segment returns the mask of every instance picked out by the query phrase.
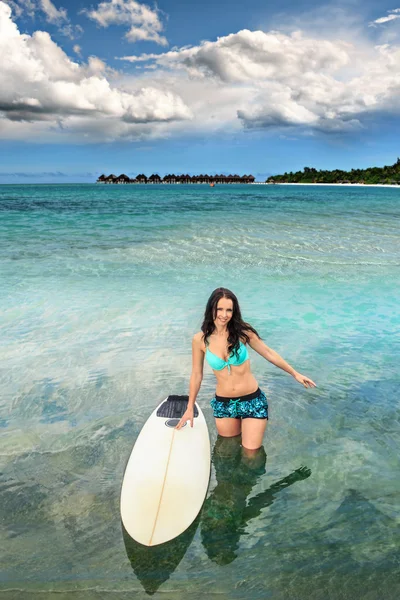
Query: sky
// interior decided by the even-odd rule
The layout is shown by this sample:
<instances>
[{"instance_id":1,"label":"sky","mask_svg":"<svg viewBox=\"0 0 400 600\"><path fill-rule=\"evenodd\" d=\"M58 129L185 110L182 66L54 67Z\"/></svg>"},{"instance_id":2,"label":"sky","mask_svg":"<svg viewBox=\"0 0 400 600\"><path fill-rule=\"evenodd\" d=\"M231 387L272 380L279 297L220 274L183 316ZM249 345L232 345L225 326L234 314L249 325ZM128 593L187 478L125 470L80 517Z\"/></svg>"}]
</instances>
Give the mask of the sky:
<instances>
[{"instance_id":1,"label":"sky","mask_svg":"<svg viewBox=\"0 0 400 600\"><path fill-rule=\"evenodd\" d=\"M342 0L327 2L311 0L245 0L161 0L147 3L134 0L61 0L0 0L0 183L94 182L100 174L176 173L224 173L253 174L258 182L271 175L311 167L319 169L346 169L393 164L400 155L399 139L400 129L400 1Z\"/></svg>"}]
</instances>

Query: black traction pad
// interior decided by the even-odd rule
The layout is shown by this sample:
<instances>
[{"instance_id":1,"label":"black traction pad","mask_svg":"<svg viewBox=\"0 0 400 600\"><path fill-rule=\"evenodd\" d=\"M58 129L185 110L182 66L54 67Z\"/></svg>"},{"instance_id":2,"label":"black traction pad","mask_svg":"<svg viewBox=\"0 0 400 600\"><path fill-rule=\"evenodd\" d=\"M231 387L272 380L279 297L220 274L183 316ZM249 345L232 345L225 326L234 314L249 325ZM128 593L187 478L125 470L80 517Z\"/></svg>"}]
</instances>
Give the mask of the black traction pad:
<instances>
[{"instance_id":1,"label":"black traction pad","mask_svg":"<svg viewBox=\"0 0 400 600\"><path fill-rule=\"evenodd\" d=\"M161 405L156 413L158 417L172 418L176 418L180 419L183 415L186 410L189 397L186 395L170 395L165 402ZM198 417L198 410L196 406L194 406L194 417Z\"/></svg>"}]
</instances>

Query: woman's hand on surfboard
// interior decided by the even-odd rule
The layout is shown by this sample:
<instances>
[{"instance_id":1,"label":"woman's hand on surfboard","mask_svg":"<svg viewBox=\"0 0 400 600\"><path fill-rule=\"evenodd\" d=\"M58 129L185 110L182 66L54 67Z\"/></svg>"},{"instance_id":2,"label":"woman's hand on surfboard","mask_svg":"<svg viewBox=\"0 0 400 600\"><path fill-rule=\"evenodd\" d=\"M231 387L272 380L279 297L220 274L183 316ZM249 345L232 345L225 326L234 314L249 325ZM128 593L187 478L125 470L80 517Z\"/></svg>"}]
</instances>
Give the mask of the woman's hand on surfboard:
<instances>
[{"instance_id":1,"label":"woman's hand on surfboard","mask_svg":"<svg viewBox=\"0 0 400 600\"><path fill-rule=\"evenodd\" d=\"M292 376L301 384L305 386L304 387L308 388L317 387L315 383L309 378L297 372Z\"/></svg>"},{"instance_id":2,"label":"woman's hand on surfboard","mask_svg":"<svg viewBox=\"0 0 400 600\"><path fill-rule=\"evenodd\" d=\"M188 421L190 421L190 426L193 427L194 409L187 409L182 417L176 427L176 429L179 429L184 426L184 424Z\"/></svg>"}]
</instances>

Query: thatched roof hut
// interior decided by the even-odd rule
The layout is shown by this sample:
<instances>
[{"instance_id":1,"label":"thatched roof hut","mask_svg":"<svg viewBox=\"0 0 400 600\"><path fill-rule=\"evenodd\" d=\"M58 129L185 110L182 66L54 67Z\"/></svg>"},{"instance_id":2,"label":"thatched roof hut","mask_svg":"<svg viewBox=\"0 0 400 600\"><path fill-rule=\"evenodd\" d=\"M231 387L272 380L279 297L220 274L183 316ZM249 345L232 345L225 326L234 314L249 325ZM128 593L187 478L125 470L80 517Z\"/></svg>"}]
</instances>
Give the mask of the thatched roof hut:
<instances>
[{"instance_id":1,"label":"thatched roof hut","mask_svg":"<svg viewBox=\"0 0 400 600\"><path fill-rule=\"evenodd\" d=\"M161 177L157 174L153 174L149 177L148 182L148 183L155 184L161 183Z\"/></svg>"},{"instance_id":2,"label":"thatched roof hut","mask_svg":"<svg viewBox=\"0 0 400 600\"><path fill-rule=\"evenodd\" d=\"M104 183L115 183L116 179L116 175L115 174L111 174L105 178Z\"/></svg>"},{"instance_id":3,"label":"thatched roof hut","mask_svg":"<svg viewBox=\"0 0 400 600\"><path fill-rule=\"evenodd\" d=\"M116 179L116 183L121 184L126 184L131 182L130 178L125 174L120 174Z\"/></svg>"}]
</instances>

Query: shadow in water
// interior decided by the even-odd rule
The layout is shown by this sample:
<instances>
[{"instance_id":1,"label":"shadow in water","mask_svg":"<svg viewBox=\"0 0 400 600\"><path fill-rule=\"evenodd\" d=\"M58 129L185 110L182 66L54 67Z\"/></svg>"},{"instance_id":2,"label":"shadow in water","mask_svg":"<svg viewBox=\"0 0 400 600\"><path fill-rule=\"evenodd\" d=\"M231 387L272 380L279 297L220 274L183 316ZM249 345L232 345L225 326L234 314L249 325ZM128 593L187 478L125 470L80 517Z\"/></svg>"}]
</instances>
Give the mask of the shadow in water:
<instances>
[{"instance_id":1,"label":"shadow in water","mask_svg":"<svg viewBox=\"0 0 400 600\"><path fill-rule=\"evenodd\" d=\"M247 502L247 498L260 477L265 474L266 456L264 447L260 448L255 454L249 457L245 455L241 445L241 436L226 438L218 436L212 455L217 481L217 485L205 502L200 513L191 526L182 534L169 542L151 547L144 546L131 538L122 525L123 535L126 551L134 572L147 594L153 595L164 582L168 580L183 558L193 539L200 521L202 543L209 558L220 565L228 564L235 559L240 537L249 521L259 515L262 509L273 503L276 493L294 483L310 476L311 471L304 466L272 485L268 489L252 498Z\"/></svg>"},{"instance_id":2,"label":"shadow in water","mask_svg":"<svg viewBox=\"0 0 400 600\"><path fill-rule=\"evenodd\" d=\"M158 545L149 547L141 544L132 539L126 531L122 523L123 537L128 558L135 574L148 595L153 595L164 582L168 580L181 561L192 541L198 526L200 517L198 516L192 524L186 531L176 538L168 542Z\"/></svg>"},{"instance_id":3,"label":"shadow in water","mask_svg":"<svg viewBox=\"0 0 400 600\"><path fill-rule=\"evenodd\" d=\"M327 536L332 546L337 545L342 554L347 551L352 555L362 557L363 561L380 559L384 557L386 565L390 561L396 563L398 574L400 570L400 527L395 520L382 512L358 490L348 489L341 503L332 515L327 525L318 532L320 536ZM345 562L348 567L350 558ZM375 503L380 503L376 498Z\"/></svg>"},{"instance_id":4,"label":"shadow in water","mask_svg":"<svg viewBox=\"0 0 400 600\"><path fill-rule=\"evenodd\" d=\"M215 469L217 485L205 502L201 514L201 539L208 556L211 560L220 565L230 564L237 556L236 552L241 536L250 520L258 516L262 509L272 504L277 493L296 482L308 478L312 473L307 467L302 467L272 485L266 490L253 497L247 502L247 498L260 477L266 472L265 468L267 455L263 446L251 456L247 456L241 446L241 436L229 438L218 436L213 450L212 459Z\"/></svg>"}]
</instances>

